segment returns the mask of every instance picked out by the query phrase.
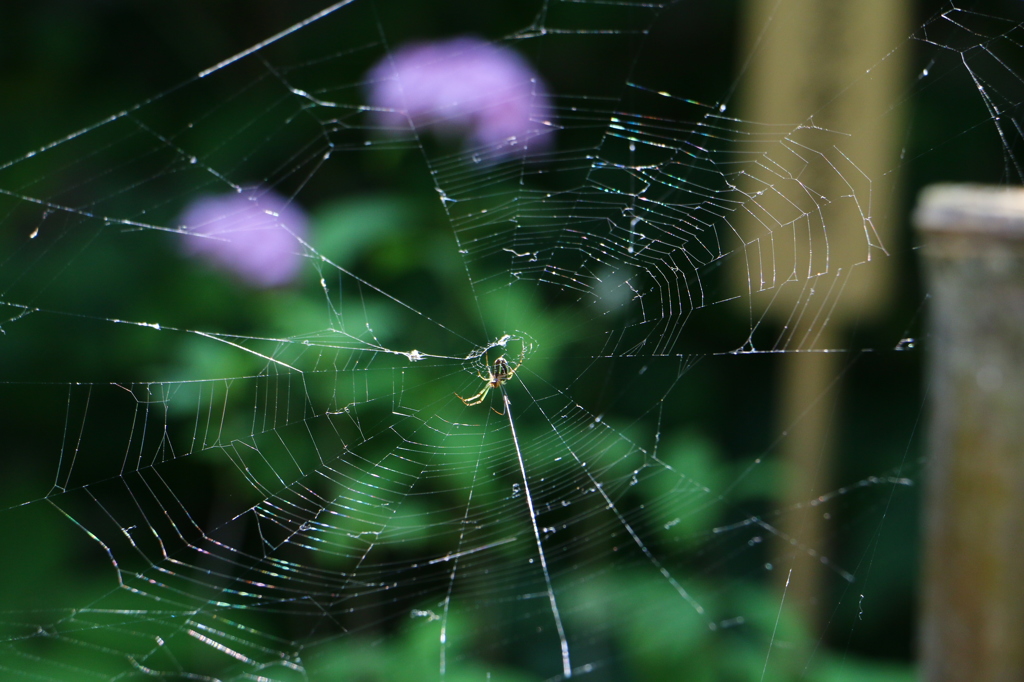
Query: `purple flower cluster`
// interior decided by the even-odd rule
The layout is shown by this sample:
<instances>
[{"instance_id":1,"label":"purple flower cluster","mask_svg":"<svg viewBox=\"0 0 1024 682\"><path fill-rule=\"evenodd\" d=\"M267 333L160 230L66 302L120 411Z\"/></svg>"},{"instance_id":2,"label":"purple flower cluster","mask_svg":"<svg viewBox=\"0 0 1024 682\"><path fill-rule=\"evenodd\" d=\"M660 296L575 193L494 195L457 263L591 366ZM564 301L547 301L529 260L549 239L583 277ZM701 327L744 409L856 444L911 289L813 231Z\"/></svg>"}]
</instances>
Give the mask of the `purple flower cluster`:
<instances>
[{"instance_id":1,"label":"purple flower cluster","mask_svg":"<svg viewBox=\"0 0 1024 682\"><path fill-rule=\"evenodd\" d=\"M307 236L307 216L295 204L272 192L263 190L247 190L232 194L197 198L185 209L181 218L186 233L190 235L184 239L183 250L186 254L202 259L215 268L231 273L249 285L258 288L269 288L285 285L295 278L302 264L304 248L302 242Z\"/></svg>"},{"instance_id":2,"label":"purple flower cluster","mask_svg":"<svg viewBox=\"0 0 1024 682\"><path fill-rule=\"evenodd\" d=\"M461 37L443 41L408 44L382 60L368 73L368 104L374 108L372 119L375 125L392 130L427 129L442 137L464 137L469 147L493 148L499 156L546 149L550 144L550 104L546 86L526 59L511 49L493 45L474 37Z\"/></svg>"}]
</instances>

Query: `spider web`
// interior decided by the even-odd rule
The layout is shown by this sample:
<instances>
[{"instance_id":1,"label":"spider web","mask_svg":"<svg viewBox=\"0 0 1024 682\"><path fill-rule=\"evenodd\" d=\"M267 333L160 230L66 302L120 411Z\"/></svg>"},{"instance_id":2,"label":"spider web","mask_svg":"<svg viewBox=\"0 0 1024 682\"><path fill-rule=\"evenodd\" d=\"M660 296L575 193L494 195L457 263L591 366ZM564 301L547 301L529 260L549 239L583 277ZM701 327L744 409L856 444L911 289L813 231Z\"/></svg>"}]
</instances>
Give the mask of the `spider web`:
<instances>
[{"instance_id":1,"label":"spider web","mask_svg":"<svg viewBox=\"0 0 1024 682\"><path fill-rule=\"evenodd\" d=\"M965 114L913 124L901 159L879 174L858 164L856 135L824 126L819 108L786 125L745 120L732 113L745 65L716 85L682 79L658 49L679 25L711 17L707 5L541 1L490 41L523 53L547 75L580 53L600 60L589 73L561 77L548 108L535 112L526 155L505 145L461 145L409 128L380 126L366 102L369 67L393 56L406 35L385 2L357 0L329 5L191 78L0 164L0 363L6 481L3 485L4 590L0 663L5 679L566 679L674 679L681 670L715 679L826 679L832 655L855 652L867 604L888 596L880 573L901 559L889 540L903 522L886 520L921 474L914 457L920 398L912 389L866 393L876 411L850 412L864 424L902 402L883 453L803 503L840 520L827 547L782 532L776 457L792 424L769 424L775 358L838 351L840 377L865 391L894 367L913 378L919 295L900 291L897 321L872 337L831 335L863 278L906 257L905 239L882 240L877 208L897 172L917 187L964 145L978 143L1000 159L998 181L1019 182L1020 17L946 4L878 56L879 69L907 52L924 67L888 106L895 112L970 96ZM292 288L256 293L183 258L180 210L195 195L268 189L314 211L310 235L293 234L303 273ZM801 624L778 589L773 543L823 563L829 576L826 624ZM501 356L515 372L481 396Z\"/></svg>"}]
</instances>

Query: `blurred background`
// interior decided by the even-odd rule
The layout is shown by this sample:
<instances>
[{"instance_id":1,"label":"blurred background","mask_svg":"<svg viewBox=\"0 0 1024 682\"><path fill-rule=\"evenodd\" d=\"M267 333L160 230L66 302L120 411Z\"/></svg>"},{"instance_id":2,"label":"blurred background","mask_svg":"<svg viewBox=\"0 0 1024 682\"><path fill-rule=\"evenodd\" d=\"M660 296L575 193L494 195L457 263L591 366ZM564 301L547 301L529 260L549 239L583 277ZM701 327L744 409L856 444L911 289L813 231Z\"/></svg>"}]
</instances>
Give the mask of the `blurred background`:
<instances>
[{"instance_id":1,"label":"blurred background","mask_svg":"<svg viewBox=\"0 0 1024 682\"><path fill-rule=\"evenodd\" d=\"M767 61L786 6L760 0L642 3L358 1L245 59L197 79L197 74L324 9L324 2L43 0L0 5L0 410L0 612L0 669L5 679L360 679L558 680L565 669L500 398L465 406L502 353L517 373L508 383L535 503L553 535L544 541L576 675L598 680L913 680L919 489L928 465L923 449L925 308L908 216L919 188L936 181L1019 183L1017 115L1024 98L1019 2L910 2L867 65L899 65L872 121L886 121L889 146L876 167L837 167L836 143L856 150L876 133L848 131L829 105L875 75L831 74L837 89L783 112L759 101L760 91L800 93L796 70ZM756 166L749 142L806 144L872 213L881 236L849 259L878 282L834 294L789 294L753 275L749 249L734 244L666 277L630 278L624 242L592 247L609 212L645 215L623 198L643 195L644 164L661 167L658 206L726 205L726 191L767 175L731 175L729 155ZM371 69L397 65L405 45L460 37L477 41L457 54L513 49L537 75L528 91L531 153L468 132L487 114L414 119L418 134L363 108L375 91ZM248 275L246 259L220 247L247 229L276 234L283 223L285 269L271 281ZM579 191L597 159L623 158L632 171L608 181L610 204ZM636 114L622 141L662 140L668 152L603 148L613 115ZM854 18L838 16L801 31L825 51L837 50ZM471 524L490 548L453 563ZM391 520L372 546L359 545L386 507ZM826 215L822 234L864 231ZM242 195L242 204L197 208L196 200ZM817 185L799 174L781 199ZM548 249L543 269L519 254ZM667 172L682 158L697 159L685 174ZM807 437L812 455L801 466L797 444ZM801 328L798 310L824 311ZM574 452L591 467L558 464Z\"/></svg>"}]
</instances>

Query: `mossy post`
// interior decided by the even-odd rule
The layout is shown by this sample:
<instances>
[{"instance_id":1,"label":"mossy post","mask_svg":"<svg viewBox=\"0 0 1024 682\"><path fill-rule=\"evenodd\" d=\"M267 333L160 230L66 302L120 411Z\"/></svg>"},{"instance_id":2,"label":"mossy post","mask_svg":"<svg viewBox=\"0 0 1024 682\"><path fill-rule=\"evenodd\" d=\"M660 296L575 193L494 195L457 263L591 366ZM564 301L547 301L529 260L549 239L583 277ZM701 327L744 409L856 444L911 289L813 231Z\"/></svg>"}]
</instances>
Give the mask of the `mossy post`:
<instances>
[{"instance_id":1,"label":"mossy post","mask_svg":"<svg viewBox=\"0 0 1024 682\"><path fill-rule=\"evenodd\" d=\"M924 190L915 214L930 301L928 395L932 402L927 480L921 633L922 679L926 682L1005 682L1024 680L1024 189L953 185L940 185Z\"/></svg>"}]
</instances>

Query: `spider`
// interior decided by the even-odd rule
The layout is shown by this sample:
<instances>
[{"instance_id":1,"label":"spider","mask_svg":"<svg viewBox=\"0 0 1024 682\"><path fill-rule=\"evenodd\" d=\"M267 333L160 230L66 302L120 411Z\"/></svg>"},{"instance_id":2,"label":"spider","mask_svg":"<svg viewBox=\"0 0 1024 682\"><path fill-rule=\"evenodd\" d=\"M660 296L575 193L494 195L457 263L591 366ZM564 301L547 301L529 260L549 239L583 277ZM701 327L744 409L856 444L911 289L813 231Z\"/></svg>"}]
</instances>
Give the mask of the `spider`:
<instances>
[{"instance_id":1,"label":"spider","mask_svg":"<svg viewBox=\"0 0 1024 682\"><path fill-rule=\"evenodd\" d=\"M467 406L473 406L481 404L485 399L491 389L500 387L514 375L523 362L525 351L524 347L515 366L511 366L504 355L494 361L493 365L489 363L489 359L485 352L485 359L487 371L487 376L478 371L478 376L486 382L482 390L471 398L464 398L456 393L454 394Z\"/></svg>"}]
</instances>

